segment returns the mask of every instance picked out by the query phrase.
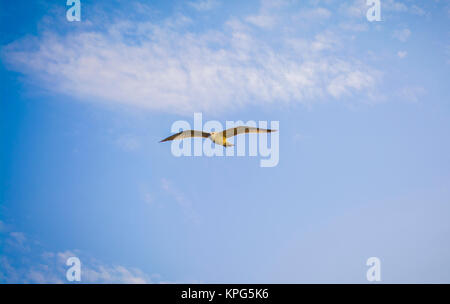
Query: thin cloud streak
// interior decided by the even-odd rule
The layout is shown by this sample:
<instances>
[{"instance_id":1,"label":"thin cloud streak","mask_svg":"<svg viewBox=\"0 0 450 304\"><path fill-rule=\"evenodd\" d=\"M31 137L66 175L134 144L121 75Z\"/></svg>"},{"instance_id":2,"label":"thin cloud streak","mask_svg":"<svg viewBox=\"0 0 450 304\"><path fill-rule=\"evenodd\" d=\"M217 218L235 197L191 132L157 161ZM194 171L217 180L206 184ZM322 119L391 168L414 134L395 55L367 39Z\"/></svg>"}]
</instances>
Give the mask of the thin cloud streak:
<instances>
[{"instance_id":1,"label":"thin cloud streak","mask_svg":"<svg viewBox=\"0 0 450 304\"><path fill-rule=\"evenodd\" d=\"M69 283L66 279L66 272L69 268L66 264L68 257L76 257L80 258L82 264L81 269L81 283L115 283L132 284L155 283L160 282L160 276L156 274L150 275L135 267L127 267L120 265L111 265L94 258L79 250L68 250L57 252L45 251L36 240L27 238L23 232L11 232L4 240L4 250L9 253L13 253L14 258L6 255L0 255L0 281L6 283L58 284Z\"/></svg>"},{"instance_id":2,"label":"thin cloud streak","mask_svg":"<svg viewBox=\"0 0 450 304\"><path fill-rule=\"evenodd\" d=\"M37 37L27 37L16 41L3 48L3 58L11 69L22 73L48 91L82 100L124 105L148 109L154 111L182 114L189 114L195 111L214 113L237 109L250 105L264 106L276 103L309 104L318 100L338 99L358 94L373 96L380 79L380 72L357 59L337 52L343 50L337 42L341 40L339 33L319 32L313 39L305 39L303 33L287 34L275 42L261 38L245 20L252 20L251 16L229 20L218 30L208 30L201 32L190 31L189 26L193 21L184 15L176 15L158 24L145 21L116 20L103 30L88 28L83 32L60 34L48 28ZM272 20L271 14L267 13L267 20ZM292 44L299 41L293 49Z\"/></svg>"}]
</instances>

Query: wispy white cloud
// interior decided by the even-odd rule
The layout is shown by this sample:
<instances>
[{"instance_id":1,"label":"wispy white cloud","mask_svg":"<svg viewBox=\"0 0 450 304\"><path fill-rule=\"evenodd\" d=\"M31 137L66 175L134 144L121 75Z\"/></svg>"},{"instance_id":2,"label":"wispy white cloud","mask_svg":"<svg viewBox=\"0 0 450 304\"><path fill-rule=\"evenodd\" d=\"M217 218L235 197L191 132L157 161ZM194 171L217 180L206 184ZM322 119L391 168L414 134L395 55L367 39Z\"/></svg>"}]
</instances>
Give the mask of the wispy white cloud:
<instances>
[{"instance_id":1,"label":"wispy white cloud","mask_svg":"<svg viewBox=\"0 0 450 304\"><path fill-rule=\"evenodd\" d=\"M305 39L301 33L284 32L280 30L280 35L276 41L267 40L258 35L244 22L251 16L232 19L225 23L220 30L210 30L199 32L189 31L189 24L194 21L185 16L177 15L157 24L146 21L116 20L102 30L89 27L83 32L73 32L65 35L48 28L37 37L26 37L12 43L3 49L3 57L10 68L26 75L30 79L51 92L83 100L139 107L159 111L188 114L194 111L215 112L237 109L250 104L267 105L279 102L307 104L320 99L331 99L358 94L372 95L379 80L377 70L351 56L347 56L338 42L342 39L336 32L333 36L318 32L313 40ZM283 6L284 2L266 2L259 11L262 15ZM292 41L305 41L304 49L291 49ZM316 14L326 17L329 13L324 9L317 8Z\"/></svg>"},{"instance_id":2,"label":"wispy white cloud","mask_svg":"<svg viewBox=\"0 0 450 304\"><path fill-rule=\"evenodd\" d=\"M360 18L365 16L367 11L368 7L366 3L366 0L355 0L353 1L343 1L340 5L339 9L340 13L344 14L351 17Z\"/></svg>"},{"instance_id":3,"label":"wispy white cloud","mask_svg":"<svg viewBox=\"0 0 450 304\"><path fill-rule=\"evenodd\" d=\"M420 99L426 92L425 88L421 86L417 86L411 85L400 88L397 94L402 100L410 102L418 102Z\"/></svg>"},{"instance_id":4,"label":"wispy white cloud","mask_svg":"<svg viewBox=\"0 0 450 304\"><path fill-rule=\"evenodd\" d=\"M411 35L411 31L407 28L406 28L399 30L395 30L393 34L393 37L397 39L402 42L406 42L409 38Z\"/></svg>"},{"instance_id":5,"label":"wispy white cloud","mask_svg":"<svg viewBox=\"0 0 450 304\"><path fill-rule=\"evenodd\" d=\"M408 10L408 6L402 2L394 0L383 0L382 3L382 9L384 10L396 12L407 12Z\"/></svg>"},{"instance_id":6,"label":"wispy white cloud","mask_svg":"<svg viewBox=\"0 0 450 304\"><path fill-rule=\"evenodd\" d=\"M5 244L14 249L22 251L29 251L29 248L27 244L27 239L24 233L20 232L12 231L14 232L9 232L9 237L5 239Z\"/></svg>"},{"instance_id":7,"label":"wispy white cloud","mask_svg":"<svg viewBox=\"0 0 450 304\"><path fill-rule=\"evenodd\" d=\"M382 3L382 10L389 12L396 13L405 13L414 15L419 16L425 16L429 15L429 11L428 13L424 8L420 7L417 3L411 3L412 1L406 1L387 0L383 0Z\"/></svg>"},{"instance_id":8,"label":"wispy white cloud","mask_svg":"<svg viewBox=\"0 0 450 304\"><path fill-rule=\"evenodd\" d=\"M321 24L328 21L332 17L333 12L323 7L315 7L311 8L307 8L300 10L297 12L292 14L292 26L304 28L309 28L319 23Z\"/></svg>"},{"instance_id":9,"label":"wispy white cloud","mask_svg":"<svg viewBox=\"0 0 450 304\"><path fill-rule=\"evenodd\" d=\"M426 15L427 13L424 9L414 4L414 5L411 6L410 10L413 14L417 15L422 16Z\"/></svg>"},{"instance_id":10,"label":"wispy white cloud","mask_svg":"<svg viewBox=\"0 0 450 304\"><path fill-rule=\"evenodd\" d=\"M138 150L141 146L141 142L140 141L136 136L130 135L123 135L116 139L116 144L122 149L126 151L134 151Z\"/></svg>"},{"instance_id":11,"label":"wispy white cloud","mask_svg":"<svg viewBox=\"0 0 450 304\"><path fill-rule=\"evenodd\" d=\"M361 90L365 88L373 86L375 81L374 78L369 75L359 71L352 71L352 67L348 66L346 68L344 63L343 69L348 68L348 73L343 74L333 79L329 85L328 84L327 90L333 97L338 98L341 96L350 95L352 90Z\"/></svg>"},{"instance_id":12,"label":"wispy white cloud","mask_svg":"<svg viewBox=\"0 0 450 304\"><path fill-rule=\"evenodd\" d=\"M360 23L362 22L343 22L339 24L339 26L340 28L346 31L355 32L364 32L368 30L369 28L368 23L366 22Z\"/></svg>"},{"instance_id":13,"label":"wispy white cloud","mask_svg":"<svg viewBox=\"0 0 450 304\"><path fill-rule=\"evenodd\" d=\"M69 257L78 257L81 261L81 283L158 283L162 280L158 274L149 275L138 268L119 265L110 265L92 257L85 253L78 250L68 250L60 252L45 251L42 247L38 246L36 241L28 238L21 232L12 232L7 235L3 246L4 251L0 255L0 281L8 283L34 283L39 284L48 283L52 284L65 283L69 283L66 279L66 272L68 268L66 262Z\"/></svg>"},{"instance_id":14,"label":"wispy white cloud","mask_svg":"<svg viewBox=\"0 0 450 304\"><path fill-rule=\"evenodd\" d=\"M166 193L170 195L181 208L187 218L195 223L199 223L200 218L198 214L195 210L190 200L187 199L185 194L182 193L176 186L172 184L172 182L165 178L161 178L161 187L164 191Z\"/></svg>"},{"instance_id":15,"label":"wispy white cloud","mask_svg":"<svg viewBox=\"0 0 450 304\"><path fill-rule=\"evenodd\" d=\"M252 24L262 28L272 28L275 24L276 21L275 20L274 16L266 14L262 14L258 15L252 15L245 18L246 21Z\"/></svg>"},{"instance_id":16,"label":"wispy white cloud","mask_svg":"<svg viewBox=\"0 0 450 304\"><path fill-rule=\"evenodd\" d=\"M321 18L326 19L330 18L332 14L331 11L325 8L321 7L319 7L312 9L303 11L305 12L303 16L306 18Z\"/></svg>"},{"instance_id":17,"label":"wispy white cloud","mask_svg":"<svg viewBox=\"0 0 450 304\"><path fill-rule=\"evenodd\" d=\"M270 29L276 26L282 17L278 14L280 9L284 8L289 6L290 2L285 0L260 0L260 6L258 12L245 17L244 20L249 23L261 28L266 29Z\"/></svg>"},{"instance_id":18,"label":"wispy white cloud","mask_svg":"<svg viewBox=\"0 0 450 304\"><path fill-rule=\"evenodd\" d=\"M220 2L216 0L200 0L196 1L188 2L189 5L195 9L199 11L207 11L215 8L219 6L220 4Z\"/></svg>"},{"instance_id":19,"label":"wispy white cloud","mask_svg":"<svg viewBox=\"0 0 450 304\"><path fill-rule=\"evenodd\" d=\"M398 51L397 54L397 56L401 59L405 58L407 56L407 52L405 51Z\"/></svg>"},{"instance_id":20,"label":"wispy white cloud","mask_svg":"<svg viewBox=\"0 0 450 304\"><path fill-rule=\"evenodd\" d=\"M119 265L107 265L100 262L94 261L87 265L84 265L82 272L82 277L84 280L84 282L93 283L102 283L106 282L111 283L136 284L143 284L154 283L158 282L159 276L157 275L150 276L148 275L138 268L132 267L126 267ZM59 253L60 255L65 253Z\"/></svg>"}]
</instances>

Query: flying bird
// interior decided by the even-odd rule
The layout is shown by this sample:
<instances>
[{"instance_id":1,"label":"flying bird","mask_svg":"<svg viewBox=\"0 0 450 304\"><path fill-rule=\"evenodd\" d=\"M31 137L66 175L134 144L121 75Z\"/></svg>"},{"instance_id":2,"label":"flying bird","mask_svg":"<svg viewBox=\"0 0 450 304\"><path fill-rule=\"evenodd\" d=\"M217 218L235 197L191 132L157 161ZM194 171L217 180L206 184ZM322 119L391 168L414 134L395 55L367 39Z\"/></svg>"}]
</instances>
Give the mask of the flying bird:
<instances>
[{"instance_id":1,"label":"flying bird","mask_svg":"<svg viewBox=\"0 0 450 304\"><path fill-rule=\"evenodd\" d=\"M260 128L243 126L232 128L219 132L212 132L210 133L201 131L193 130L187 130L177 133L162 140L159 142L164 142L168 141L184 139L184 138L199 137L208 138L216 144L221 145L225 147L233 146L233 144L227 142L227 138L229 138L240 134L247 133L267 133L276 132L277 130L264 129Z\"/></svg>"}]
</instances>

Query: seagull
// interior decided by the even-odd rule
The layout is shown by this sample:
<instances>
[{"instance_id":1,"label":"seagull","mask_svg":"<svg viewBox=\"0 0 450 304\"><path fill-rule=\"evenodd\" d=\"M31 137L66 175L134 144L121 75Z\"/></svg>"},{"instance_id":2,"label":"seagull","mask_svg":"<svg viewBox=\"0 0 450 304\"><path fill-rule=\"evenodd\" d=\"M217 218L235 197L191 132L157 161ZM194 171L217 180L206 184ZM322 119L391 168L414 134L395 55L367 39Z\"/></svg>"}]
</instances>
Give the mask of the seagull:
<instances>
[{"instance_id":1,"label":"seagull","mask_svg":"<svg viewBox=\"0 0 450 304\"><path fill-rule=\"evenodd\" d=\"M216 144L221 145L225 147L234 146L232 143L227 142L227 138L235 136L240 134L247 133L267 133L276 132L277 130L264 129L260 128L243 126L237 126L239 127L232 128L219 132L212 132L210 133L201 131L193 130L187 130L177 133L162 140L159 142L163 142L182 139L186 138L197 137L209 138L211 140Z\"/></svg>"}]
</instances>

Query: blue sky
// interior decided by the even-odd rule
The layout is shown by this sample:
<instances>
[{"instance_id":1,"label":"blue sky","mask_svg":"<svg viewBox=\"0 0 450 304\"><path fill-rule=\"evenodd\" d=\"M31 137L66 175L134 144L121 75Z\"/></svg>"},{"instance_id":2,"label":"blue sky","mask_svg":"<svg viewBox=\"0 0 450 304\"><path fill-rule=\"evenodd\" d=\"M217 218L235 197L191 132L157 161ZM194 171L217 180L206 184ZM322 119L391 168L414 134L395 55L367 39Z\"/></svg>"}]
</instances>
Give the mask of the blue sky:
<instances>
[{"instance_id":1,"label":"blue sky","mask_svg":"<svg viewBox=\"0 0 450 304\"><path fill-rule=\"evenodd\" d=\"M0 1L1 98L0 106L0 282L65 283L66 258L77 255L82 261L82 282L327 283L366 283L367 258L380 257L382 283L421 283L450 282L450 142L450 91L448 84L450 61L450 1L381 0L381 22L368 22L366 1L226 1L81 1L81 22L67 22L65 1ZM172 122L185 119L192 124L194 111L203 113L203 121L279 121L280 161L275 168L260 168L258 157L173 157L169 145L157 143L169 135Z\"/></svg>"}]
</instances>

